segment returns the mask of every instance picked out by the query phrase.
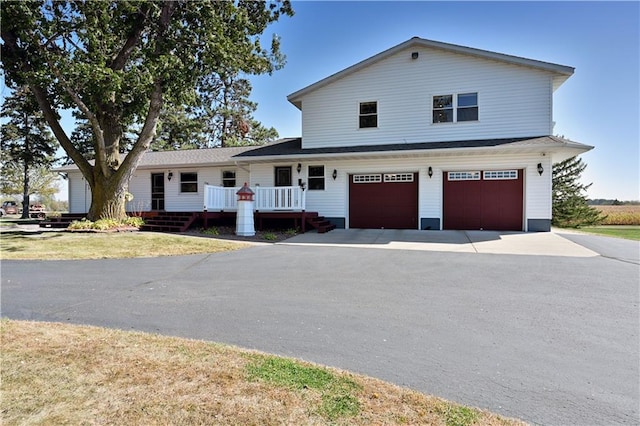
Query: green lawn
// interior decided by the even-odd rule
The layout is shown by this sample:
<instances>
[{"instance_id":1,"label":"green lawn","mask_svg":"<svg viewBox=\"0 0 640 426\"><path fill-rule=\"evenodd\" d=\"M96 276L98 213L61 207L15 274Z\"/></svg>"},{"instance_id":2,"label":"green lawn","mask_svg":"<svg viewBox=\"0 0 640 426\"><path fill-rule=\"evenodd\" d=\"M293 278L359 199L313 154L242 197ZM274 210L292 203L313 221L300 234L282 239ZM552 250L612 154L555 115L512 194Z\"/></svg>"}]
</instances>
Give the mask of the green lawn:
<instances>
[{"instance_id":1,"label":"green lawn","mask_svg":"<svg viewBox=\"0 0 640 426\"><path fill-rule=\"evenodd\" d=\"M0 239L0 259L58 260L65 259L94 259L148 257L180 255L221 252L246 248L247 244L225 241L216 239L166 234L134 232L102 233L90 233L46 232L47 233L29 235L11 234L2 235Z\"/></svg>"},{"instance_id":2,"label":"green lawn","mask_svg":"<svg viewBox=\"0 0 640 426\"><path fill-rule=\"evenodd\" d=\"M633 240L640 241L640 226L596 226L592 227L585 227L579 228L579 230L587 233Z\"/></svg>"}]
</instances>

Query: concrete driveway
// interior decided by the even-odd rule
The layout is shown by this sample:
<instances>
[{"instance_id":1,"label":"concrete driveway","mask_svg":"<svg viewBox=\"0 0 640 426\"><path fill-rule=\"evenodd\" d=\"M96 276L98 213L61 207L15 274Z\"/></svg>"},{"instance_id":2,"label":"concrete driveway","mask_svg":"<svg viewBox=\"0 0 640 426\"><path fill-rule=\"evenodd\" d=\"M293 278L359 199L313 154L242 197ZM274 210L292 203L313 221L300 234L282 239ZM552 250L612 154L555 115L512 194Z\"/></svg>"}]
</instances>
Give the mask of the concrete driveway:
<instances>
[{"instance_id":1,"label":"concrete driveway","mask_svg":"<svg viewBox=\"0 0 640 426\"><path fill-rule=\"evenodd\" d=\"M10 318L68 322L147 331L227 343L300 358L375 376L404 386L540 424L559 425L639 424L639 265L573 248L584 255L536 255L481 253L477 248L496 241L494 237L469 243L460 239L459 245L472 244L475 251L383 250L289 240L283 244L258 246L232 253L149 259L82 261L2 261L1 315ZM388 238L372 242L378 246L416 243ZM456 244L431 241L423 244Z\"/></svg>"},{"instance_id":2,"label":"concrete driveway","mask_svg":"<svg viewBox=\"0 0 640 426\"><path fill-rule=\"evenodd\" d=\"M598 253L559 235L553 232L535 233L488 231L430 231L408 230L370 229L337 229L328 233L318 234L313 232L302 234L286 240L281 244L366 248L373 248L430 251L453 252L559 256L582 257L598 257Z\"/></svg>"}]
</instances>

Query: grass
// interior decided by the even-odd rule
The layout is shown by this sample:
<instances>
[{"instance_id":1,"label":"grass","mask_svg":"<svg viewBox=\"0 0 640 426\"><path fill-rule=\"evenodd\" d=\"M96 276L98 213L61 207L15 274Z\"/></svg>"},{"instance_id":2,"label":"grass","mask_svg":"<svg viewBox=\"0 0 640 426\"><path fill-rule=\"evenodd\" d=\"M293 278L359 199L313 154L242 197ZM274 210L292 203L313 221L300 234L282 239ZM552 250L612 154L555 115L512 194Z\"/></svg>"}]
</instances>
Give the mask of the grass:
<instances>
[{"instance_id":1,"label":"grass","mask_svg":"<svg viewBox=\"0 0 640 426\"><path fill-rule=\"evenodd\" d=\"M274 425L279 424L314 425L337 424L359 425L426 424L453 426L488 425L514 425L522 423L386 383L379 380L289 359L285 359L217 344L141 333L63 324L2 320L0 327L2 342L2 406L0 423L4 425L29 424L159 424Z\"/></svg>"},{"instance_id":2,"label":"grass","mask_svg":"<svg viewBox=\"0 0 640 426\"><path fill-rule=\"evenodd\" d=\"M633 240L640 241L640 226L597 226L595 227L580 227L579 230L587 233Z\"/></svg>"},{"instance_id":3,"label":"grass","mask_svg":"<svg viewBox=\"0 0 640 426\"><path fill-rule=\"evenodd\" d=\"M120 233L83 233L48 232L34 235L9 234L0 236L0 259L29 259L50 260L73 259L95 259L149 257L211 253L235 250L248 246L246 244L212 239L163 234L128 232Z\"/></svg>"},{"instance_id":4,"label":"grass","mask_svg":"<svg viewBox=\"0 0 640 426\"><path fill-rule=\"evenodd\" d=\"M362 386L349 378L339 376L324 368L302 364L293 360L269 356L255 357L248 366L249 379L258 379L280 386L295 390L312 389L319 391L321 395L321 402L316 412L329 420L335 420L342 417L349 417L357 415L360 411L360 403L354 391L362 390Z\"/></svg>"}]
</instances>

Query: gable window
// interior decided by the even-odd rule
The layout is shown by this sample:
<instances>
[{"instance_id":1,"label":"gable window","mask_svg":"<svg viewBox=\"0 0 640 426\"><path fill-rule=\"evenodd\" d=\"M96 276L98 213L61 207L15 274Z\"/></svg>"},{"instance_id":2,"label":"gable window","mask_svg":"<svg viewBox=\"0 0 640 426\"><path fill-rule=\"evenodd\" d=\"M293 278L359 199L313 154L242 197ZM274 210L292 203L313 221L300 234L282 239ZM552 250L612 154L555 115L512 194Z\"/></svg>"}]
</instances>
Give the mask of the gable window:
<instances>
[{"instance_id":1,"label":"gable window","mask_svg":"<svg viewBox=\"0 0 640 426\"><path fill-rule=\"evenodd\" d=\"M223 187L231 187L231 188L236 186L236 172L234 171L223 171L222 174L222 181Z\"/></svg>"},{"instance_id":2,"label":"gable window","mask_svg":"<svg viewBox=\"0 0 640 426\"><path fill-rule=\"evenodd\" d=\"M325 190L325 170L324 166L308 166L308 190Z\"/></svg>"},{"instance_id":3,"label":"gable window","mask_svg":"<svg viewBox=\"0 0 640 426\"><path fill-rule=\"evenodd\" d=\"M478 121L478 95L476 91L471 93L466 93L446 95L439 95L433 96L432 113L433 123L448 123L470 121Z\"/></svg>"},{"instance_id":4,"label":"gable window","mask_svg":"<svg viewBox=\"0 0 640 426\"><path fill-rule=\"evenodd\" d=\"M453 95L443 95L441 96L433 96L433 123L453 122Z\"/></svg>"},{"instance_id":5,"label":"gable window","mask_svg":"<svg viewBox=\"0 0 640 426\"><path fill-rule=\"evenodd\" d=\"M180 173L180 193L197 193L198 183L198 177L197 173L189 172L184 173Z\"/></svg>"},{"instance_id":6,"label":"gable window","mask_svg":"<svg viewBox=\"0 0 640 426\"><path fill-rule=\"evenodd\" d=\"M464 94L458 94L457 99L457 121L478 121L478 110L477 93L466 93Z\"/></svg>"},{"instance_id":7,"label":"gable window","mask_svg":"<svg viewBox=\"0 0 640 426\"><path fill-rule=\"evenodd\" d=\"M378 124L377 123L377 102L361 102L359 105L359 128L376 128Z\"/></svg>"}]
</instances>

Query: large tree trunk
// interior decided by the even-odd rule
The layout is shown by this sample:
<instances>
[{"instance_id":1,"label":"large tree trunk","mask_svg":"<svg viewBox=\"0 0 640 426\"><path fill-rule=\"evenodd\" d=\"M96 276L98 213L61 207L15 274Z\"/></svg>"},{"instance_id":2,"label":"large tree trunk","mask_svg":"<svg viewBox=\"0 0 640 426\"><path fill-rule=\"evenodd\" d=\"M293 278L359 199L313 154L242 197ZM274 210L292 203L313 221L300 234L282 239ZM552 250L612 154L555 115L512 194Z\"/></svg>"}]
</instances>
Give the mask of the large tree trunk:
<instances>
[{"instance_id":1,"label":"large tree trunk","mask_svg":"<svg viewBox=\"0 0 640 426\"><path fill-rule=\"evenodd\" d=\"M115 173L109 177L103 176L96 168L94 171L94 185L91 186L92 195L90 208L87 217L88 220L95 221L101 219L106 219L123 220L127 218L125 206L125 197L128 185L128 179L123 178L121 174Z\"/></svg>"}]
</instances>

